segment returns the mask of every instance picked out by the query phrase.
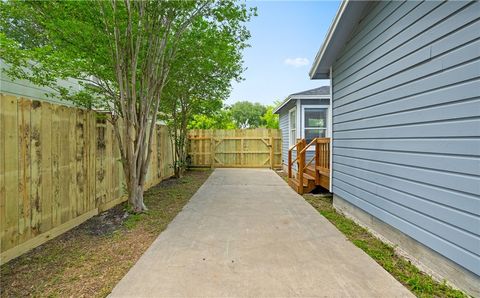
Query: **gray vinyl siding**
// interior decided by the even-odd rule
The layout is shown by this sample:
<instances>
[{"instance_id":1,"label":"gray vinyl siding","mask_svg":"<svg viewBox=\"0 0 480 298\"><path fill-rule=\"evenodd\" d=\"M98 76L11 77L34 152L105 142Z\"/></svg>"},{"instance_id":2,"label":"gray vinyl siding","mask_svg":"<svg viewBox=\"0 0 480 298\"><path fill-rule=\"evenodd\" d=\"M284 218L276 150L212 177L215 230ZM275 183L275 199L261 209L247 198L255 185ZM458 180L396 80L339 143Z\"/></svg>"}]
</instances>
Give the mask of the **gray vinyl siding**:
<instances>
[{"instance_id":1,"label":"gray vinyl siding","mask_svg":"<svg viewBox=\"0 0 480 298\"><path fill-rule=\"evenodd\" d=\"M399 2L377 3L361 21L333 67L333 192L353 204L406 234L474 273L480 276L480 18L480 2Z\"/></svg>"},{"instance_id":2,"label":"gray vinyl siding","mask_svg":"<svg viewBox=\"0 0 480 298\"><path fill-rule=\"evenodd\" d=\"M282 164L287 165L288 165L288 161L289 139L289 128L288 109L283 109L279 116L279 128L281 129L282 137Z\"/></svg>"}]
</instances>

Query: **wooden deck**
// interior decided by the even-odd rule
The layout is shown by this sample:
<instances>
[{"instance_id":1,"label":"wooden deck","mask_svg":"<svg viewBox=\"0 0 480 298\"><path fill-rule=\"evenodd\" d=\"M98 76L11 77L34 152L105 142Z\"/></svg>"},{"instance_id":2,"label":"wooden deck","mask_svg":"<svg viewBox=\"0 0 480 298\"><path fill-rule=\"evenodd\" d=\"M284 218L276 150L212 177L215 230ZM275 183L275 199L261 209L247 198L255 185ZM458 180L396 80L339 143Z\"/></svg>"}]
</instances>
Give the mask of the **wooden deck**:
<instances>
[{"instance_id":1,"label":"wooden deck","mask_svg":"<svg viewBox=\"0 0 480 298\"><path fill-rule=\"evenodd\" d=\"M300 194L308 193L319 187L329 190L330 184L330 138L316 138L307 145L305 139L299 140L296 145L292 146L289 150L288 157L288 175L289 185ZM313 146L315 146L315 154L310 160L306 160L306 153L308 148ZM297 149L297 154L296 158L292 160L292 151ZM296 172L294 172L294 166L296 162Z\"/></svg>"}]
</instances>

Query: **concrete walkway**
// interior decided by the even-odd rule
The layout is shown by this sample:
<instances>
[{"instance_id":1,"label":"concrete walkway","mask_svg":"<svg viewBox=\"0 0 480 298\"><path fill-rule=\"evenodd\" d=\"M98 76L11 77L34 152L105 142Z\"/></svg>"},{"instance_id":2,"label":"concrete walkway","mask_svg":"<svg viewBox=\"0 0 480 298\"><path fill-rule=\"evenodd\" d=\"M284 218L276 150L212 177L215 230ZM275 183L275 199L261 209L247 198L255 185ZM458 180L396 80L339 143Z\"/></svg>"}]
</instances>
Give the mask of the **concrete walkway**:
<instances>
[{"instance_id":1,"label":"concrete walkway","mask_svg":"<svg viewBox=\"0 0 480 298\"><path fill-rule=\"evenodd\" d=\"M111 297L314 297L413 297L413 295L367 255L351 243L331 224L289 187L277 174L270 170L246 169L217 169L197 192L183 210L157 239L134 266L113 290Z\"/></svg>"}]
</instances>

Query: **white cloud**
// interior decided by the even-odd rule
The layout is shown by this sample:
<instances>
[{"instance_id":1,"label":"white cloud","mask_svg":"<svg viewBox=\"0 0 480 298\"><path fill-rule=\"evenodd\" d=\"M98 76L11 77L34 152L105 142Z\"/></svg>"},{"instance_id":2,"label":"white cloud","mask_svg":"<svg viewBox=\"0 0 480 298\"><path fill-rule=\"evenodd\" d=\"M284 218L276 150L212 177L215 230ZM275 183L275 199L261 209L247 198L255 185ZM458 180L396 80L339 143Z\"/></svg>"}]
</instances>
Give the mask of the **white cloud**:
<instances>
[{"instance_id":1,"label":"white cloud","mask_svg":"<svg viewBox=\"0 0 480 298\"><path fill-rule=\"evenodd\" d=\"M300 67L305 66L309 64L309 60L307 58L303 58L300 57L296 58L289 58L285 59L284 63L287 65L295 67Z\"/></svg>"}]
</instances>

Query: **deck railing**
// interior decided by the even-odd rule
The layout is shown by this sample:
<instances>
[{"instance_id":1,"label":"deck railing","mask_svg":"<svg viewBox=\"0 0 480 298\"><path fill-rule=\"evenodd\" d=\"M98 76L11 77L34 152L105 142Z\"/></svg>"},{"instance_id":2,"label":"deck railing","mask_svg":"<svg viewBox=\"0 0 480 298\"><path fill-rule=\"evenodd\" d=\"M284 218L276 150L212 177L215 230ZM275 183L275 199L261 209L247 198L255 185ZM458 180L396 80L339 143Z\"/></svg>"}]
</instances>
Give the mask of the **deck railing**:
<instances>
[{"instance_id":1,"label":"deck railing","mask_svg":"<svg viewBox=\"0 0 480 298\"><path fill-rule=\"evenodd\" d=\"M288 176L290 180L293 175L293 164L297 161L297 174L298 184L300 188L303 187L304 179L304 173L314 160L315 162L314 170L315 174L315 184L320 186L321 175L328 176L329 178L330 168L330 138L315 138L307 145L305 139L300 140L288 150ZM312 147L315 144L315 155L306 163L306 155L308 148ZM296 158L292 160L293 150L297 150Z\"/></svg>"}]
</instances>

